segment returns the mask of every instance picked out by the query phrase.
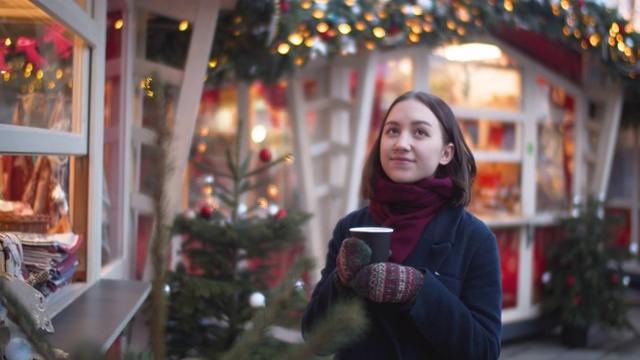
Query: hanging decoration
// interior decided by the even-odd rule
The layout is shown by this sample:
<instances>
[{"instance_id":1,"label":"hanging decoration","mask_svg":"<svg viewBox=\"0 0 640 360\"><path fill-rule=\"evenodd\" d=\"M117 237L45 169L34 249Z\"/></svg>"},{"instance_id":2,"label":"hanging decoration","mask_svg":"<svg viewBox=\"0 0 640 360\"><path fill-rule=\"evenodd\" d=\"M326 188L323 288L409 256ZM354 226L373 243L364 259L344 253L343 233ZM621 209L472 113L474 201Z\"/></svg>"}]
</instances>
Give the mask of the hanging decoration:
<instances>
[{"instance_id":1,"label":"hanging decoration","mask_svg":"<svg viewBox=\"0 0 640 360\"><path fill-rule=\"evenodd\" d=\"M238 0L235 10L220 14L210 65L208 80L214 82L236 78L250 80L277 81L284 73L292 72L316 57L332 57L381 48L417 45L435 46L462 43L484 34L498 34L505 29L527 31L543 35L548 40L596 57L611 67L612 73L633 81L640 73L639 58L640 34L615 10L599 2L580 0L420 0L349 0L343 1L275 0L269 8L249 0ZM265 31L260 29L277 29L277 31Z\"/></svg>"}]
</instances>

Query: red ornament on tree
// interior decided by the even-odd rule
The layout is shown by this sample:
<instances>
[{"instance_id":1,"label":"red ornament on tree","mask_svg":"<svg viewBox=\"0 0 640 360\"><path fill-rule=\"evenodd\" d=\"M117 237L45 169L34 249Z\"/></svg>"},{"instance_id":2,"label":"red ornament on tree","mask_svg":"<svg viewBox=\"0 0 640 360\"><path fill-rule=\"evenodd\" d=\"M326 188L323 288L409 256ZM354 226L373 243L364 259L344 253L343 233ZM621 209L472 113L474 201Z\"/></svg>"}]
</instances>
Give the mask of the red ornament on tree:
<instances>
[{"instance_id":1,"label":"red ornament on tree","mask_svg":"<svg viewBox=\"0 0 640 360\"><path fill-rule=\"evenodd\" d=\"M200 216L205 219L209 219L212 215L214 211L214 208L211 206L203 206L200 210Z\"/></svg>"},{"instance_id":2,"label":"red ornament on tree","mask_svg":"<svg viewBox=\"0 0 640 360\"><path fill-rule=\"evenodd\" d=\"M616 285L619 281L619 276L617 274L613 274L613 276L612 274L610 280L613 285Z\"/></svg>"},{"instance_id":3,"label":"red ornament on tree","mask_svg":"<svg viewBox=\"0 0 640 360\"><path fill-rule=\"evenodd\" d=\"M282 209L281 209L274 215L274 219L279 220L277 219L281 219L287 216L287 214L286 210Z\"/></svg>"},{"instance_id":4,"label":"red ornament on tree","mask_svg":"<svg viewBox=\"0 0 640 360\"><path fill-rule=\"evenodd\" d=\"M569 276L567 279L567 283L570 287L571 286L575 283L575 277L573 276Z\"/></svg>"},{"instance_id":5,"label":"red ornament on tree","mask_svg":"<svg viewBox=\"0 0 640 360\"><path fill-rule=\"evenodd\" d=\"M289 8L289 4L288 1L284 0L280 2L280 9L282 13L286 13L287 12Z\"/></svg>"},{"instance_id":6,"label":"red ornament on tree","mask_svg":"<svg viewBox=\"0 0 640 360\"><path fill-rule=\"evenodd\" d=\"M271 161L272 157L272 153L271 150L264 148L266 149L262 149L259 153L259 158L261 161L266 163Z\"/></svg>"}]
</instances>

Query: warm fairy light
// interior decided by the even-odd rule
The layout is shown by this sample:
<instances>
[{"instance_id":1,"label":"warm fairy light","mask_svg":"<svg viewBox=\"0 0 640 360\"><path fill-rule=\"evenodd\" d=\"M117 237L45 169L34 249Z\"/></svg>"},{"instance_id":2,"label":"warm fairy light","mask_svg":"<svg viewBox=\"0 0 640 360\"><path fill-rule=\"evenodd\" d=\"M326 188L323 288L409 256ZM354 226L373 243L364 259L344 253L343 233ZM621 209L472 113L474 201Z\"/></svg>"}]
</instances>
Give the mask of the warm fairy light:
<instances>
[{"instance_id":1,"label":"warm fairy light","mask_svg":"<svg viewBox=\"0 0 640 360\"><path fill-rule=\"evenodd\" d=\"M278 46L277 50L279 54L283 55L287 54L290 50L290 45L286 43L282 43Z\"/></svg>"},{"instance_id":2,"label":"warm fairy light","mask_svg":"<svg viewBox=\"0 0 640 360\"><path fill-rule=\"evenodd\" d=\"M632 52L630 48L626 47L625 46L624 52L626 56L632 56Z\"/></svg>"},{"instance_id":3,"label":"warm fairy light","mask_svg":"<svg viewBox=\"0 0 640 360\"><path fill-rule=\"evenodd\" d=\"M554 15L554 16L558 16L560 13L558 6L555 4L553 4L552 7L552 11Z\"/></svg>"},{"instance_id":4,"label":"warm fairy light","mask_svg":"<svg viewBox=\"0 0 640 360\"><path fill-rule=\"evenodd\" d=\"M581 33L579 29L575 29L573 33L573 34L576 39L580 39L581 37Z\"/></svg>"},{"instance_id":5,"label":"warm fairy light","mask_svg":"<svg viewBox=\"0 0 640 360\"><path fill-rule=\"evenodd\" d=\"M338 25L338 30L341 34L346 35L350 33L352 29L350 25L346 23L345 23Z\"/></svg>"},{"instance_id":6,"label":"warm fairy light","mask_svg":"<svg viewBox=\"0 0 640 360\"><path fill-rule=\"evenodd\" d=\"M466 29L464 27L460 27L457 29L457 33L462 36L466 35Z\"/></svg>"},{"instance_id":7,"label":"warm fairy light","mask_svg":"<svg viewBox=\"0 0 640 360\"><path fill-rule=\"evenodd\" d=\"M25 71L28 72L32 72L33 70L33 64L29 63L27 63L27 65L25 67Z\"/></svg>"},{"instance_id":8,"label":"warm fairy light","mask_svg":"<svg viewBox=\"0 0 640 360\"><path fill-rule=\"evenodd\" d=\"M610 36L616 36L616 34L618 34L620 29L619 28L618 24L614 22L614 24L613 22L609 31Z\"/></svg>"},{"instance_id":9,"label":"warm fairy light","mask_svg":"<svg viewBox=\"0 0 640 360\"><path fill-rule=\"evenodd\" d=\"M301 34L299 33L293 33L289 35L288 39L293 45L297 46L301 44L303 40L303 38Z\"/></svg>"},{"instance_id":10,"label":"warm fairy light","mask_svg":"<svg viewBox=\"0 0 640 360\"><path fill-rule=\"evenodd\" d=\"M564 26L563 29L563 33L565 36L569 36L570 32L571 31L567 28L569 27Z\"/></svg>"},{"instance_id":11,"label":"warm fairy light","mask_svg":"<svg viewBox=\"0 0 640 360\"><path fill-rule=\"evenodd\" d=\"M208 62L208 67L213 69L214 68L217 66L218 62L216 59L213 59Z\"/></svg>"},{"instance_id":12,"label":"warm fairy light","mask_svg":"<svg viewBox=\"0 0 640 360\"><path fill-rule=\"evenodd\" d=\"M184 20L182 21L181 21L178 27L179 31L185 31L187 30L189 26L189 22L185 20Z\"/></svg>"},{"instance_id":13,"label":"warm fairy light","mask_svg":"<svg viewBox=\"0 0 640 360\"><path fill-rule=\"evenodd\" d=\"M287 154L284 159L284 163L287 163L285 164L290 165L294 163L294 156L291 154Z\"/></svg>"},{"instance_id":14,"label":"warm fairy light","mask_svg":"<svg viewBox=\"0 0 640 360\"><path fill-rule=\"evenodd\" d=\"M61 79L63 75L63 71L61 69L57 69L59 70L56 70L55 75L56 79Z\"/></svg>"},{"instance_id":15,"label":"warm fairy light","mask_svg":"<svg viewBox=\"0 0 640 360\"><path fill-rule=\"evenodd\" d=\"M386 33L384 29L383 28L378 26L373 29L373 34L378 38L382 38L384 37Z\"/></svg>"},{"instance_id":16,"label":"warm fairy light","mask_svg":"<svg viewBox=\"0 0 640 360\"><path fill-rule=\"evenodd\" d=\"M38 70L36 73L36 78L38 79L42 79L44 75L44 72L42 70Z\"/></svg>"},{"instance_id":17,"label":"warm fairy light","mask_svg":"<svg viewBox=\"0 0 640 360\"><path fill-rule=\"evenodd\" d=\"M513 3L509 0L505 0L504 3L504 7L507 12L512 12L513 10Z\"/></svg>"},{"instance_id":18,"label":"warm fairy light","mask_svg":"<svg viewBox=\"0 0 640 360\"><path fill-rule=\"evenodd\" d=\"M356 3L356 1L354 0L345 0L344 2L346 6L353 7Z\"/></svg>"},{"instance_id":19,"label":"warm fairy light","mask_svg":"<svg viewBox=\"0 0 640 360\"><path fill-rule=\"evenodd\" d=\"M324 22L317 23L316 30L321 33L325 33L329 28L328 24Z\"/></svg>"},{"instance_id":20,"label":"warm fairy light","mask_svg":"<svg viewBox=\"0 0 640 360\"><path fill-rule=\"evenodd\" d=\"M455 29L456 26L454 21L452 20L447 20L446 25L449 30L451 30Z\"/></svg>"},{"instance_id":21,"label":"warm fairy light","mask_svg":"<svg viewBox=\"0 0 640 360\"><path fill-rule=\"evenodd\" d=\"M205 137L209 135L210 131L209 127L206 125L202 125L199 129L199 134L201 137Z\"/></svg>"},{"instance_id":22,"label":"warm fairy light","mask_svg":"<svg viewBox=\"0 0 640 360\"><path fill-rule=\"evenodd\" d=\"M261 198L257 199L257 203L259 207L265 209L267 208L269 203L267 199L264 197L259 197Z\"/></svg>"},{"instance_id":23,"label":"warm fairy light","mask_svg":"<svg viewBox=\"0 0 640 360\"><path fill-rule=\"evenodd\" d=\"M309 48L313 46L315 42L314 38L308 37L310 38L306 38L304 42L305 46L309 47Z\"/></svg>"},{"instance_id":24,"label":"warm fairy light","mask_svg":"<svg viewBox=\"0 0 640 360\"><path fill-rule=\"evenodd\" d=\"M624 27L624 31L627 33L631 33L635 32L635 31L634 27L632 23L627 23Z\"/></svg>"},{"instance_id":25,"label":"warm fairy light","mask_svg":"<svg viewBox=\"0 0 640 360\"><path fill-rule=\"evenodd\" d=\"M5 74L4 72L3 79L6 83L7 82L10 80L11 76L12 75L8 72L6 72Z\"/></svg>"},{"instance_id":26,"label":"warm fairy light","mask_svg":"<svg viewBox=\"0 0 640 360\"><path fill-rule=\"evenodd\" d=\"M418 5L413 5L412 7L412 11L415 16L422 16L423 12L423 9Z\"/></svg>"},{"instance_id":27,"label":"warm fairy light","mask_svg":"<svg viewBox=\"0 0 640 360\"><path fill-rule=\"evenodd\" d=\"M366 29L366 24L364 22L360 21L358 21L355 25L355 26L357 30L362 31Z\"/></svg>"},{"instance_id":28,"label":"warm fairy light","mask_svg":"<svg viewBox=\"0 0 640 360\"><path fill-rule=\"evenodd\" d=\"M203 142L199 142L197 145L197 152L199 153L203 153L205 152L207 148L207 144Z\"/></svg>"},{"instance_id":29,"label":"warm fairy light","mask_svg":"<svg viewBox=\"0 0 640 360\"><path fill-rule=\"evenodd\" d=\"M560 5L564 11L568 10L569 6L569 0L561 0Z\"/></svg>"},{"instance_id":30,"label":"warm fairy light","mask_svg":"<svg viewBox=\"0 0 640 360\"><path fill-rule=\"evenodd\" d=\"M301 66L303 65L305 61L304 62L304 58L300 57L299 57L295 59L294 62L296 66Z\"/></svg>"},{"instance_id":31,"label":"warm fairy light","mask_svg":"<svg viewBox=\"0 0 640 360\"><path fill-rule=\"evenodd\" d=\"M49 90L51 90L55 89L56 85L54 81L49 81L48 85L47 86Z\"/></svg>"},{"instance_id":32,"label":"warm fairy light","mask_svg":"<svg viewBox=\"0 0 640 360\"><path fill-rule=\"evenodd\" d=\"M594 34L590 36L589 41L591 45L592 46L594 47L600 44L601 39L599 34Z\"/></svg>"},{"instance_id":33,"label":"warm fairy light","mask_svg":"<svg viewBox=\"0 0 640 360\"><path fill-rule=\"evenodd\" d=\"M267 193L271 198L275 198L278 196L279 192L279 191L278 187L274 184L271 184L267 186Z\"/></svg>"},{"instance_id":34,"label":"warm fairy light","mask_svg":"<svg viewBox=\"0 0 640 360\"><path fill-rule=\"evenodd\" d=\"M375 15L373 13L369 12L366 12L364 16L365 20L370 21L368 22L372 22L375 18Z\"/></svg>"},{"instance_id":35,"label":"warm fairy light","mask_svg":"<svg viewBox=\"0 0 640 360\"><path fill-rule=\"evenodd\" d=\"M369 50L373 50L377 47L376 46L375 42L369 40L365 42L365 47Z\"/></svg>"},{"instance_id":36,"label":"warm fairy light","mask_svg":"<svg viewBox=\"0 0 640 360\"><path fill-rule=\"evenodd\" d=\"M411 32L415 34L419 34L422 33L423 30L420 24L414 23L411 26Z\"/></svg>"},{"instance_id":37,"label":"warm fairy light","mask_svg":"<svg viewBox=\"0 0 640 360\"><path fill-rule=\"evenodd\" d=\"M267 129L262 125L255 125L251 132L251 138L253 142L257 144L261 143L266 139L267 133Z\"/></svg>"},{"instance_id":38,"label":"warm fairy light","mask_svg":"<svg viewBox=\"0 0 640 360\"><path fill-rule=\"evenodd\" d=\"M312 2L307 0L308 1L303 1L300 5L303 10L307 10L311 8L312 4Z\"/></svg>"},{"instance_id":39,"label":"warm fairy light","mask_svg":"<svg viewBox=\"0 0 640 360\"><path fill-rule=\"evenodd\" d=\"M124 24L124 23L123 19L117 19L114 24L114 28L117 30L123 29L122 28Z\"/></svg>"},{"instance_id":40,"label":"warm fairy light","mask_svg":"<svg viewBox=\"0 0 640 360\"><path fill-rule=\"evenodd\" d=\"M469 13L468 9L464 8L460 8L456 13L457 17L463 22L466 23L470 21L471 17L470 13Z\"/></svg>"},{"instance_id":41,"label":"warm fairy light","mask_svg":"<svg viewBox=\"0 0 640 360\"><path fill-rule=\"evenodd\" d=\"M420 39L420 36L414 33L410 33L408 36L409 40L413 43L418 43Z\"/></svg>"},{"instance_id":42,"label":"warm fairy light","mask_svg":"<svg viewBox=\"0 0 640 360\"><path fill-rule=\"evenodd\" d=\"M325 12L323 10L319 9L316 9L312 11L312 16L316 19L320 19L324 17L325 16Z\"/></svg>"},{"instance_id":43,"label":"warm fairy light","mask_svg":"<svg viewBox=\"0 0 640 360\"><path fill-rule=\"evenodd\" d=\"M5 41L5 46L10 46L12 43L10 38L6 38Z\"/></svg>"},{"instance_id":44,"label":"warm fairy light","mask_svg":"<svg viewBox=\"0 0 640 360\"><path fill-rule=\"evenodd\" d=\"M328 4L329 0L315 0L313 1L317 4L324 5Z\"/></svg>"},{"instance_id":45,"label":"warm fairy light","mask_svg":"<svg viewBox=\"0 0 640 360\"><path fill-rule=\"evenodd\" d=\"M615 39L613 37L609 37L608 43L610 46L614 46L615 44Z\"/></svg>"},{"instance_id":46,"label":"warm fairy light","mask_svg":"<svg viewBox=\"0 0 640 360\"><path fill-rule=\"evenodd\" d=\"M201 190L202 194L206 195L210 195L213 194L213 186L210 184L206 184L204 185L203 185Z\"/></svg>"},{"instance_id":47,"label":"warm fairy light","mask_svg":"<svg viewBox=\"0 0 640 360\"><path fill-rule=\"evenodd\" d=\"M617 48L620 52L624 52L625 50L625 44L622 42L618 42L617 47Z\"/></svg>"}]
</instances>

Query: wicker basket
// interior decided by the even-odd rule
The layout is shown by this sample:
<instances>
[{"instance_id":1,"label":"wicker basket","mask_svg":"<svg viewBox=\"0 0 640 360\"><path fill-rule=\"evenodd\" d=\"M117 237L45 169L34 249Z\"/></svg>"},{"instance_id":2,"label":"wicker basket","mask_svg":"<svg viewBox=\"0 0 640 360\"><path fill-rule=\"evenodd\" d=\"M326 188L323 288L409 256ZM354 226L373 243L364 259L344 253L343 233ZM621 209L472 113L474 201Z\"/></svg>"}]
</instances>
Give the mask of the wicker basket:
<instances>
[{"instance_id":1,"label":"wicker basket","mask_svg":"<svg viewBox=\"0 0 640 360\"><path fill-rule=\"evenodd\" d=\"M11 232L45 233L49 225L49 216L40 214L28 215L16 215L5 212L0 212L0 231Z\"/></svg>"}]
</instances>

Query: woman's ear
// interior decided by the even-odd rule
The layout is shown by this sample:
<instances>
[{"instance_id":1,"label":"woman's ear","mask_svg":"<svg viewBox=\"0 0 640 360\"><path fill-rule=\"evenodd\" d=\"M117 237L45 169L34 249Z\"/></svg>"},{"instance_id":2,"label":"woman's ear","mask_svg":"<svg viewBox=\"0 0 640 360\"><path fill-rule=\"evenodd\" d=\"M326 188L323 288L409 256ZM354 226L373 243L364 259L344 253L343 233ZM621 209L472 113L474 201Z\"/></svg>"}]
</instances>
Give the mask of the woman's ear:
<instances>
[{"instance_id":1,"label":"woman's ear","mask_svg":"<svg viewBox=\"0 0 640 360\"><path fill-rule=\"evenodd\" d=\"M445 145L441 153L441 157L439 163L441 165L446 165L452 160L455 153L455 148L453 143L448 143L450 144Z\"/></svg>"}]
</instances>

